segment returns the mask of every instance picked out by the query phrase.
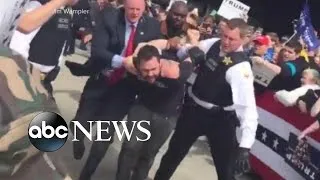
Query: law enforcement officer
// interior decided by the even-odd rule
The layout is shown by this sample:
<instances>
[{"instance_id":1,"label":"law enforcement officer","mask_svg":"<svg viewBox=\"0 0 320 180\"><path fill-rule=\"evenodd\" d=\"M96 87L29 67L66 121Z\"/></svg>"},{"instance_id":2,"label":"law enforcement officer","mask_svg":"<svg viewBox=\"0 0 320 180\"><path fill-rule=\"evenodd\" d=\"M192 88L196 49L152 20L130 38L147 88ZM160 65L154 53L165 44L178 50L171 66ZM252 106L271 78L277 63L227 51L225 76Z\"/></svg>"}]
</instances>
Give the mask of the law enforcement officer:
<instances>
[{"instance_id":1,"label":"law enforcement officer","mask_svg":"<svg viewBox=\"0 0 320 180\"><path fill-rule=\"evenodd\" d=\"M189 101L183 107L181 115L177 122L176 129L170 142L169 147L161 162L160 166L155 176L155 180L169 180L180 163L186 155L193 144L199 136L206 135L208 139L219 180L230 180L237 176L249 171L250 167L248 158L250 149L254 143L257 126L257 114L253 83L253 76L248 58L243 51L242 45L247 29L247 24L241 19L230 19L227 23L223 31L221 40L215 38L206 40L200 42L199 47L185 48L179 52L180 55L187 54L182 52L189 52L189 56L197 56L204 61L200 63L199 72L192 86L188 88ZM240 119L240 123L241 137L238 145L236 135L236 127Z\"/></svg>"}]
</instances>

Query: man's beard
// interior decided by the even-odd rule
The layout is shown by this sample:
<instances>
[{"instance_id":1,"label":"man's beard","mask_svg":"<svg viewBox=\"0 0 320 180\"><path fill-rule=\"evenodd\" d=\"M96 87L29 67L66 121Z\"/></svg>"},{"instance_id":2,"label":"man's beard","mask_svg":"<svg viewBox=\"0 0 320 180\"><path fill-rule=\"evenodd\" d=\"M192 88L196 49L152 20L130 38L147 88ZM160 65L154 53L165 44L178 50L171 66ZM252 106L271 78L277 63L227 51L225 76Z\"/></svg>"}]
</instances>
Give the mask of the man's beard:
<instances>
[{"instance_id":1,"label":"man's beard","mask_svg":"<svg viewBox=\"0 0 320 180\"><path fill-rule=\"evenodd\" d=\"M146 76L142 77L144 81L148 81L147 82L152 84L153 83L159 79L160 75L161 74L157 75L151 76Z\"/></svg>"}]
</instances>

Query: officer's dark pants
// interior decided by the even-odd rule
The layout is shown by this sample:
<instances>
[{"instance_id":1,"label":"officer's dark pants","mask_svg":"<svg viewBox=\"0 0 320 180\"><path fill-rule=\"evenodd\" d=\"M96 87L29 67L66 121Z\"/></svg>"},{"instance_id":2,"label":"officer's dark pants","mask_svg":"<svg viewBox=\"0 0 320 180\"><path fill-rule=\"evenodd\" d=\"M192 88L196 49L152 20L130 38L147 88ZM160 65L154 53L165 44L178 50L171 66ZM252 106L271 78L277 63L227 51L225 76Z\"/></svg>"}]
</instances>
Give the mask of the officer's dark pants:
<instances>
[{"instance_id":1,"label":"officer's dark pants","mask_svg":"<svg viewBox=\"0 0 320 180\"><path fill-rule=\"evenodd\" d=\"M118 168L117 173L116 180L145 180L148 176L149 171L152 166L157 153L162 146L168 138L174 128L176 123L177 117L166 117L152 112L142 105L136 104L130 111L128 115L128 121L129 129L130 131L133 125L132 121L138 121L145 120L150 121L150 126L146 124L140 124L144 127L149 130L151 134L151 138L147 141L143 142L141 141L137 141L136 137L139 137L141 139L146 139L147 135L135 128L132 135L133 138L129 141L125 140L122 146L118 161Z\"/></svg>"},{"instance_id":2,"label":"officer's dark pants","mask_svg":"<svg viewBox=\"0 0 320 180\"><path fill-rule=\"evenodd\" d=\"M86 121L93 120L103 120L108 121L117 120L121 120L124 118L135 99L135 93L131 84L124 80L120 82L116 85L111 87L107 85L107 83L103 77L97 78L92 76L87 82L81 97L78 110L76 115L75 120L80 122L82 126L89 130L90 124ZM100 142L94 141L90 151L90 153L86 163L82 171L79 179L89 180L95 171L105 154L108 149L109 145L113 142L113 137L110 142ZM85 136L82 132L77 131L76 135L79 142L75 142L75 150L84 146L84 140ZM114 130L111 125L109 128L109 134L102 133L102 138L107 139L113 136Z\"/></svg>"},{"instance_id":3,"label":"officer's dark pants","mask_svg":"<svg viewBox=\"0 0 320 180\"><path fill-rule=\"evenodd\" d=\"M211 152L215 165L219 180L232 180L232 169L234 161L234 156L237 145L236 134L237 119L235 113L233 112L222 111L213 113L197 105L188 103L184 105L181 116L179 117L175 131L170 141L169 147L166 153L163 157L159 168L154 179L155 180L169 180L182 160L186 155L193 144L199 136L206 135L210 144Z\"/></svg>"}]
</instances>

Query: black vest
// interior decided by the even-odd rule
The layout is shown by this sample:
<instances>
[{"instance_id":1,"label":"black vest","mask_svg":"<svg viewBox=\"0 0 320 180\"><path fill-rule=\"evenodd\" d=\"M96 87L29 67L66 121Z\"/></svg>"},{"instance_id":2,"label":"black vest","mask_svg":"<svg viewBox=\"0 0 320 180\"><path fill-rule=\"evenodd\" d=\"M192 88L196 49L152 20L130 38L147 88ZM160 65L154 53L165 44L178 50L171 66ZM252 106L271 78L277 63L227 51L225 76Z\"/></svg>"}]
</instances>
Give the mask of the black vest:
<instances>
[{"instance_id":1,"label":"black vest","mask_svg":"<svg viewBox=\"0 0 320 180\"><path fill-rule=\"evenodd\" d=\"M62 52L63 47L68 37L70 28L71 15L67 11L61 10L57 10L57 13L49 19L49 21L44 24L31 42L30 45L29 56L29 60L36 63L49 66L55 66L58 64L59 58Z\"/></svg>"},{"instance_id":2,"label":"black vest","mask_svg":"<svg viewBox=\"0 0 320 180\"><path fill-rule=\"evenodd\" d=\"M206 57L206 61L200 65L198 74L192 89L194 95L201 100L212 103L216 105L224 107L229 106L233 104L231 87L226 80L226 73L228 69L235 65L245 61L249 61L249 59L244 52L235 52L229 53L224 57L219 57L220 49L220 40L211 47L207 53Z\"/></svg>"}]
</instances>

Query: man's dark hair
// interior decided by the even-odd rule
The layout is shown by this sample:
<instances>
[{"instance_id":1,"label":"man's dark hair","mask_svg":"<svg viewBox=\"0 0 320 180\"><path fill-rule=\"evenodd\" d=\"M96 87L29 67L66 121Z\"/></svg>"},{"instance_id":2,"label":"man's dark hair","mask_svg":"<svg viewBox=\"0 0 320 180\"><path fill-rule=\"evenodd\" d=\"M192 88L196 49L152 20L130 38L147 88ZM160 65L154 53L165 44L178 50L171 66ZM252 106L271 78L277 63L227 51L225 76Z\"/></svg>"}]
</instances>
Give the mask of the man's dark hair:
<instances>
[{"instance_id":1,"label":"man's dark hair","mask_svg":"<svg viewBox=\"0 0 320 180\"><path fill-rule=\"evenodd\" d=\"M159 5L161 9L165 10L169 5L170 4L170 0L153 0L152 2L155 4Z\"/></svg>"},{"instance_id":2,"label":"man's dark hair","mask_svg":"<svg viewBox=\"0 0 320 180\"><path fill-rule=\"evenodd\" d=\"M249 26L247 24L243 19L239 18L234 18L227 21L227 26L232 30L236 29L237 27L240 31L240 37L243 38L247 36L249 30Z\"/></svg>"},{"instance_id":3,"label":"man's dark hair","mask_svg":"<svg viewBox=\"0 0 320 180\"><path fill-rule=\"evenodd\" d=\"M286 35L284 36L282 36L280 40L280 43L283 44L289 40L290 36Z\"/></svg>"},{"instance_id":4,"label":"man's dark hair","mask_svg":"<svg viewBox=\"0 0 320 180\"><path fill-rule=\"evenodd\" d=\"M216 22L216 20L214 16L208 15L204 17L203 20L204 21L206 21L208 18L214 25Z\"/></svg>"},{"instance_id":5,"label":"man's dark hair","mask_svg":"<svg viewBox=\"0 0 320 180\"><path fill-rule=\"evenodd\" d=\"M135 58L135 65L137 65L141 64L141 62L149 61L152 57L156 57L160 62L160 55L159 51L156 47L149 45L147 45L143 47L139 50L136 60Z\"/></svg>"},{"instance_id":6,"label":"man's dark hair","mask_svg":"<svg viewBox=\"0 0 320 180\"><path fill-rule=\"evenodd\" d=\"M270 32L265 34L270 37L272 41L276 42L278 44L280 40L279 41L279 37L277 33L273 32Z\"/></svg>"},{"instance_id":7,"label":"man's dark hair","mask_svg":"<svg viewBox=\"0 0 320 180\"><path fill-rule=\"evenodd\" d=\"M221 21L225 22L229 21L227 19L217 14L216 13L215 18L217 22L218 25Z\"/></svg>"},{"instance_id":8,"label":"man's dark hair","mask_svg":"<svg viewBox=\"0 0 320 180\"><path fill-rule=\"evenodd\" d=\"M298 41L293 40L289 41L286 45L288 47L294 49L295 53L297 54L301 53L301 52L303 48L300 42Z\"/></svg>"}]
</instances>

